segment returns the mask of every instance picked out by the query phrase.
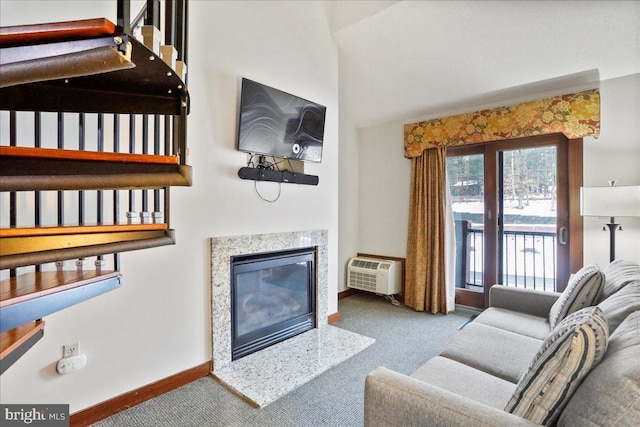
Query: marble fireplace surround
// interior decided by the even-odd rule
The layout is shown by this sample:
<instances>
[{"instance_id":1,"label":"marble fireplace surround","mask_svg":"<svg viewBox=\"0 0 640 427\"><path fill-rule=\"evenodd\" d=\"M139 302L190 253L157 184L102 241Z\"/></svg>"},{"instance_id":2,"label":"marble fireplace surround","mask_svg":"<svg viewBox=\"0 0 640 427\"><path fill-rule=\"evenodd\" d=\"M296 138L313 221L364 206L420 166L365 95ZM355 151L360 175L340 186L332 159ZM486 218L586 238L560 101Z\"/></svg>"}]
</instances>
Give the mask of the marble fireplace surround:
<instances>
[{"instance_id":1,"label":"marble fireplace surround","mask_svg":"<svg viewBox=\"0 0 640 427\"><path fill-rule=\"evenodd\" d=\"M216 237L211 238L211 247L213 376L252 405L259 407L265 406L372 344L375 340L332 326L328 325L328 231L324 230ZM230 257L233 256L301 248L317 247L316 276L316 328L235 361L231 359L231 277Z\"/></svg>"}]
</instances>

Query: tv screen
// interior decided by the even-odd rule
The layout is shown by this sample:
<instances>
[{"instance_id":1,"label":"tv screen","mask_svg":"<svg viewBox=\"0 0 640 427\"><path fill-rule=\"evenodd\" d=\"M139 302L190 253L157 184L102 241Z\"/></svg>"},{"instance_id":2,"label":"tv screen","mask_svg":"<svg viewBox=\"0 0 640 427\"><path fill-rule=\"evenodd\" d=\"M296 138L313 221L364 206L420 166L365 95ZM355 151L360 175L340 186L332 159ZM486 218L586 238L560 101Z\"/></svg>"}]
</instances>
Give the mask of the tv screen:
<instances>
[{"instance_id":1,"label":"tv screen","mask_svg":"<svg viewBox=\"0 0 640 427\"><path fill-rule=\"evenodd\" d=\"M242 82L237 149L243 152L313 162L321 162L323 145L324 127L326 112L326 107L265 85L243 78Z\"/></svg>"}]
</instances>

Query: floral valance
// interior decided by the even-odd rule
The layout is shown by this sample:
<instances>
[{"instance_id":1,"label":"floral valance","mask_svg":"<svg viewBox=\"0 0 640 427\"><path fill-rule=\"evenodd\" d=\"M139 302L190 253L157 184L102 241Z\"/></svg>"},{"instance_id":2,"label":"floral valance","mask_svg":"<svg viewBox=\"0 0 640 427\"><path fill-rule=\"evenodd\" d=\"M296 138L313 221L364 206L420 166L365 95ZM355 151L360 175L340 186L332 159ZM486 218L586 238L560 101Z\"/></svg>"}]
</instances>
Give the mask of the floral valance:
<instances>
[{"instance_id":1,"label":"floral valance","mask_svg":"<svg viewBox=\"0 0 640 427\"><path fill-rule=\"evenodd\" d=\"M561 133L570 139L592 136L598 138L600 130L600 97L599 88L585 91L523 103L513 106L490 109L405 125L404 131L405 157L419 157L425 149L442 146L454 146L499 140L556 133Z\"/></svg>"}]
</instances>

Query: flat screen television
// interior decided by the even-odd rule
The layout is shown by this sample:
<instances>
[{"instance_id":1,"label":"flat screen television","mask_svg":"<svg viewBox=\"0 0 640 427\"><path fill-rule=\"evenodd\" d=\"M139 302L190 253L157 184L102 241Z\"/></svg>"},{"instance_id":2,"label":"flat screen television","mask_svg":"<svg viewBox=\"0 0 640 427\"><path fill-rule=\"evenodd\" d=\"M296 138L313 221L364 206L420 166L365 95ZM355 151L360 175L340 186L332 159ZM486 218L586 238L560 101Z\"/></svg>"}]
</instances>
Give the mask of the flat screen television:
<instances>
[{"instance_id":1,"label":"flat screen television","mask_svg":"<svg viewBox=\"0 0 640 427\"><path fill-rule=\"evenodd\" d=\"M242 83L238 129L237 150L246 153L292 159L311 162L321 162L322 156L326 107L321 105L251 80L243 78Z\"/></svg>"}]
</instances>

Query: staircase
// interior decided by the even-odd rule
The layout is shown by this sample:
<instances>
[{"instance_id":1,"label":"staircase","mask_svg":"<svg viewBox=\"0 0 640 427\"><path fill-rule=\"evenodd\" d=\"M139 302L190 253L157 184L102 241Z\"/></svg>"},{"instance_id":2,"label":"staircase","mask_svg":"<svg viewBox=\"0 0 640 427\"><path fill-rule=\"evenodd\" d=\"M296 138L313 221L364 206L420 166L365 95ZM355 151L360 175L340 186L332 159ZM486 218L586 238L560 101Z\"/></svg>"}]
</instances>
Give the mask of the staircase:
<instances>
[{"instance_id":1,"label":"staircase","mask_svg":"<svg viewBox=\"0 0 640 427\"><path fill-rule=\"evenodd\" d=\"M123 279L119 271L119 257L121 252L175 244L175 232L170 226L170 187L191 185L191 168L187 163L186 137L189 96L186 84L187 22L187 0L168 0L164 2L165 24L160 32L160 0L150 0L134 19L130 20L130 0L118 0L116 24L105 18L0 28L0 256L0 373L4 372L44 335L44 316L120 287Z\"/></svg>"}]
</instances>

